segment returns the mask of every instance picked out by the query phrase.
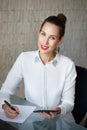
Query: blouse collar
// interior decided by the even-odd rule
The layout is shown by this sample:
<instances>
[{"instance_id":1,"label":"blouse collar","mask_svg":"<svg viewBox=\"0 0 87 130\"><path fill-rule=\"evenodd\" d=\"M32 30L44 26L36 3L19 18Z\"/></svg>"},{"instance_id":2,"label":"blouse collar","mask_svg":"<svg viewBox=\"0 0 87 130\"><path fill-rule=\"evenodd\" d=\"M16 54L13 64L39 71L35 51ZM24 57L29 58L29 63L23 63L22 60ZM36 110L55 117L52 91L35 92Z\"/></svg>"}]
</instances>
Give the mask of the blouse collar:
<instances>
[{"instance_id":1,"label":"blouse collar","mask_svg":"<svg viewBox=\"0 0 87 130\"><path fill-rule=\"evenodd\" d=\"M53 60L52 59L49 63L56 67L57 63L58 63L60 58L60 55L57 50L56 55L56 56ZM39 54L39 49L36 53L34 62L36 63L41 62L41 60Z\"/></svg>"}]
</instances>

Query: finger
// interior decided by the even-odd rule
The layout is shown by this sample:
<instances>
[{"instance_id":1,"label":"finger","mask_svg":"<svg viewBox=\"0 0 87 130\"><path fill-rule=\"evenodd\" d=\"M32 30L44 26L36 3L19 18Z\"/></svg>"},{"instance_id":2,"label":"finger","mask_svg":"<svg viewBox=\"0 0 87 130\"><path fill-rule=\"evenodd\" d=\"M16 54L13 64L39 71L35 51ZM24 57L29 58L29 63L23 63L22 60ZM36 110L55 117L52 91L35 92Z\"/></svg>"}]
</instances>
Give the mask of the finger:
<instances>
[{"instance_id":1,"label":"finger","mask_svg":"<svg viewBox=\"0 0 87 130\"><path fill-rule=\"evenodd\" d=\"M14 118L18 115L16 111L12 110L11 108L6 105L4 108L4 111L7 117L12 118ZM17 109L19 108L14 107Z\"/></svg>"},{"instance_id":2,"label":"finger","mask_svg":"<svg viewBox=\"0 0 87 130\"><path fill-rule=\"evenodd\" d=\"M17 106L13 106L15 109L18 114L20 111L18 107Z\"/></svg>"},{"instance_id":3,"label":"finger","mask_svg":"<svg viewBox=\"0 0 87 130\"><path fill-rule=\"evenodd\" d=\"M12 118L14 118L19 114L15 113L14 113L10 111L8 110L9 109L5 110L5 113L7 117Z\"/></svg>"},{"instance_id":4,"label":"finger","mask_svg":"<svg viewBox=\"0 0 87 130\"><path fill-rule=\"evenodd\" d=\"M56 117L55 116L55 113L54 112L50 112L51 119L52 118Z\"/></svg>"},{"instance_id":5,"label":"finger","mask_svg":"<svg viewBox=\"0 0 87 130\"><path fill-rule=\"evenodd\" d=\"M44 112L40 112L41 115L45 116L45 117L50 119L51 117L50 113Z\"/></svg>"},{"instance_id":6,"label":"finger","mask_svg":"<svg viewBox=\"0 0 87 130\"><path fill-rule=\"evenodd\" d=\"M9 113L5 113L8 118L10 118L14 119L17 115L18 114Z\"/></svg>"},{"instance_id":7,"label":"finger","mask_svg":"<svg viewBox=\"0 0 87 130\"><path fill-rule=\"evenodd\" d=\"M46 113L48 112L43 112L43 115L47 118L52 119L58 114L55 112L50 112Z\"/></svg>"},{"instance_id":8,"label":"finger","mask_svg":"<svg viewBox=\"0 0 87 130\"><path fill-rule=\"evenodd\" d=\"M6 111L9 113L16 114L16 110L13 110L9 107L7 107Z\"/></svg>"}]
</instances>

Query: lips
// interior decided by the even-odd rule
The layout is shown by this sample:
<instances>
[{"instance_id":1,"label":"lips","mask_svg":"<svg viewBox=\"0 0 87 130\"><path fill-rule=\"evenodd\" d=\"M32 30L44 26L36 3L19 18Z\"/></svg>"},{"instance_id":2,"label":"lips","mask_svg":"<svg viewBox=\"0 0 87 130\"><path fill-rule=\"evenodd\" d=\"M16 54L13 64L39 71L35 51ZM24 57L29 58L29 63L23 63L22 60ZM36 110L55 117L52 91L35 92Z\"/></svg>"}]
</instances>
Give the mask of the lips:
<instances>
[{"instance_id":1,"label":"lips","mask_svg":"<svg viewBox=\"0 0 87 130\"><path fill-rule=\"evenodd\" d=\"M42 45L41 46L42 51L43 50L47 50L49 47Z\"/></svg>"}]
</instances>

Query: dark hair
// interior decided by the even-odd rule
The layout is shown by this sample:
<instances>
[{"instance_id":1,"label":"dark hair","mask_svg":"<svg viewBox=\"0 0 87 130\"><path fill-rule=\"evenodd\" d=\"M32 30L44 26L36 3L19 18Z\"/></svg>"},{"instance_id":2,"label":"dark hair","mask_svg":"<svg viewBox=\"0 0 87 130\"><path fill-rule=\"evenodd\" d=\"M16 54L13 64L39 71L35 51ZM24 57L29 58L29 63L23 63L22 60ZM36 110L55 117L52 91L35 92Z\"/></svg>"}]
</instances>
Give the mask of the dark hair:
<instances>
[{"instance_id":1,"label":"dark hair","mask_svg":"<svg viewBox=\"0 0 87 130\"><path fill-rule=\"evenodd\" d=\"M42 28L46 22L49 22L58 26L60 30L60 34L59 38L60 40L63 35L64 37L65 31L65 27L67 19L65 15L61 13L60 13L56 16L50 16L44 20L41 26L40 30L40 32Z\"/></svg>"}]
</instances>

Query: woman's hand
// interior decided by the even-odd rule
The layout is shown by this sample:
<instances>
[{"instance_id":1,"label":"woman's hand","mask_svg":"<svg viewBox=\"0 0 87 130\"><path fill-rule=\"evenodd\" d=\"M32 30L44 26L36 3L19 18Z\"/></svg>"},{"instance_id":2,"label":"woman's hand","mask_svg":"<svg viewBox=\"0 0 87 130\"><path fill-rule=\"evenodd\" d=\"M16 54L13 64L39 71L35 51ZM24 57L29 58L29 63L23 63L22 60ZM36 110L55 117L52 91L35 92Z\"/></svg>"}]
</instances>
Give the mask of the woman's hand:
<instances>
[{"instance_id":1,"label":"woman's hand","mask_svg":"<svg viewBox=\"0 0 87 130\"><path fill-rule=\"evenodd\" d=\"M56 116L61 113L61 108L59 107L54 107L50 109L54 110L58 110L58 112L48 112L50 113L45 112L41 112L39 113L47 118L51 119L55 117Z\"/></svg>"},{"instance_id":2,"label":"woman's hand","mask_svg":"<svg viewBox=\"0 0 87 130\"><path fill-rule=\"evenodd\" d=\"M16 111L12 110L10 107L5 104L3 104L2 106L2 110L3 109L5 113L8 118L12 118L13 119L18 115L19 111L18 107L14 106L12 107L14 107Z\"/></svg>"}]
</instances>

